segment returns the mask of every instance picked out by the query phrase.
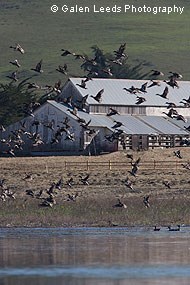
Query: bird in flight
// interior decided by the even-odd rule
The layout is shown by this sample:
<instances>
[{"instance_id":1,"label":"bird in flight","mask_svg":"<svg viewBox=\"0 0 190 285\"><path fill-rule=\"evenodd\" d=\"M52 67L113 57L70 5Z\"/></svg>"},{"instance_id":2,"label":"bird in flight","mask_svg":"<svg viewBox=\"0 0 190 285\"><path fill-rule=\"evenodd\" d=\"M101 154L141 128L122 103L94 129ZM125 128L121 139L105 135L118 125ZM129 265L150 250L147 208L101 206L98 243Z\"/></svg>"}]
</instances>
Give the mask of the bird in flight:
<instances>
[{"instance_id":1,"label":"bird in flight","mask_svg":"<svg viewBox=\"0 0 190 285\"><path fill-rule=\"evenodd\" d=\"M7 76L9 78L13 80L14 81L18 81L17 74L16 70L15 72L12 72L12 74Z\"/></svg>"},{"instance_id":2,"label":"bird in flight","mask_svg":"<svg viewBox=\"0 0 190 285\"><path fill-rule=\"evenodd\" d=\"M150 195L146 196L143 198L143 202L146 208L149 208L150 206L149 200L150 196L148 196Z\"/></svg>"},{"instance_id":3,"label":"bird in flight","mask_svg":"<svg viewBox=\"0 0 190 285\"><path fill-rule=\"evenodd\" d=\"M22 48L20 44L16 44L15 46L11 46L9 47L15 50L13 51L18 51L22 54L26 53L25 52L23 48Z\"/></svg>"},{"instance_id":4,"label":"bird in flight","mask_svg":"<svg viewBox=\"0 0 190 285\"><path fill-rule=\"evenodd\" d=\"M21 66L17 59L16 59L13 61L8 62L11 63L13 65L18 67L19 68Z\"/></svg>"},{"instance_id":5,"label":"bird in flight","mask_svg":"<svg viewBox=\"0 0 190 285\"><path fill-rule=\"evenodd\" d=\"M91 97L99 103L101 103L102 99L102 95L104 91L104 89L101 89L95 96L91 95L89 96Z\"/></svg>"},{"instance_id":6,"label":"bird in flight","mask_svg":"<svg viewBox=\"0 0 190 285\"><path fill-rule=\"evenodd\" d=\"M69 50L62 49L60 50L64 52L60 55L63 56L71 55L75 56L75 53L70 52Z\"/></svg>"},{"instance_id":7,"label":"bird in flight","mask_svg":"<svg viewBox=\"0 0 190 285\"><path fill-rule=\"evenodd\" d=\"M162 94L155 94L165 99L168 99L167 96L169 92L169 90L167 86L166 86Z\"/></svg>"},{"instance_id":8,"label":"bird in flight","mask_svg":"<svg viewBox=\"0 0 190 285\"><path fill-rule=\"evenodd\" d=\"M158 70L153 70L155 69L151 70L152 74L151 72L151 76L164 76L164 73Z\"/></svg>"},{"instance_id":9,"label":"bird in flight","mask_svg":"<svg viewBox=\"0 0 190 285\"><path fill-rule=\"evenodd\" d=\"M39 61L41 62L38 62L35 68L31 68L31 70L32 70L39 73L43 73L42 66L42 60Z\"/></svg>"},{"instance_id":10,"label":"bird in flight","mask_svg":"<svg viewBox=\"0 0 190 285\"><path fill-rule=\"evenodd\" d=\"M137 100L135 104L139 105L140 104L141 104L147 100L143 97L137 96Z\"/></svg>"},{"instance_id":11,"label":"bird in flight","mask_svg":"<svg viewBox=\"0 0 190 285\"><path fill-rule=\"evenodd\" d=\"M86 85L86 81L82 79L80 84L77 83L76 85L84 89L87 89Z\"/></svg>"},{"instance_id":12,"label":"bird in flight","mask_svg":"<svg viewBox=\"0 0 190 285\"><path fill-rule=\"evenodd\" d=\"M114 110L111 106L109 109L110 110L108 114L107 112L107 116L119 115L119 113L115 108Z\"/></svg>"}]
</instances>

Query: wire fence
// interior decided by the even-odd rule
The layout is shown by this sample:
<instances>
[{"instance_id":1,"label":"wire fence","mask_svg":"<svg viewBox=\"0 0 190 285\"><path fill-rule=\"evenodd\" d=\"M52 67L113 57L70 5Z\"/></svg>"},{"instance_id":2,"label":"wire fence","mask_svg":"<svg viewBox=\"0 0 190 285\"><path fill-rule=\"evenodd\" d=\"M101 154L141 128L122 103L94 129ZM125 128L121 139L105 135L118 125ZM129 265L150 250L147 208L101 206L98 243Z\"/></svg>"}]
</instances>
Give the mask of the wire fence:
<instances>
[{"instance_id":1,"label":"wire fence","mask_svg":"<svg viewBox=\"0 0 190 285\"><path fill-rule=\"evenodd\" d=\"M132 166L130 162L124 162L110 161L112 160L106 161L96 162L88 161L89 160L82 162L69 162L65 161L65 170L81 170L85 171L100 170L98 171L105 170L130 170ZM149 161L143 161L143 162L139 164L141 170L177 170L182 169L189 163L185 161L161 161L151 160Z\"/></svg>"}]
</instances>

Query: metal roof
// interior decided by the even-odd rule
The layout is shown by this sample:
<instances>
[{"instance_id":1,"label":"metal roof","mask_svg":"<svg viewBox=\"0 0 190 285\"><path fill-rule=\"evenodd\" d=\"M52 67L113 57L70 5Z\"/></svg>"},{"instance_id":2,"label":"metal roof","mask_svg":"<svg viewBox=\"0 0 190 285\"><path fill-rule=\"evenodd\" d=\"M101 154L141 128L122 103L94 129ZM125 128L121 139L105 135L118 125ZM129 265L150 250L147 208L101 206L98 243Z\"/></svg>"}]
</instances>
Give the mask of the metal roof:
<instances>
[{"instance_id":1,"label":"metal roof","mask_svg":"<svg viewBox=\"0 0 190 285\"><path fill-rule=\"evenodd\" d=\"M147 134L151 135L156 134L160 134L151 126L147 125L143 122L139 120L138 121L138 116L126 115L116 115L112 117L114 118L113 119L122 123L125 126L120 127L120 129L121 129L127 133L127 134L131 133L132 134L141 134L139 135Z\"/></svg>"},{"instance_id":2,"label":"metal roof","mask_svg":"<svg viewBox=\"0 0 190 285\"><path fill-rule=\"evenodd\" d=\"M138 120L139 119L144 122L150 125L154 128L156 128L159 132L160 133L171 135L176 135L174 134L183 135L188 135L189 133L182 128L177 126L178 125L173 124L173 122L163 117L159 116L138 116Z\"/></svg>"},{"instance_id":3,"label":"metal roof","mask_svg":"<svg viewBox=\"0 0 190 285\"><path fill-rule=\"evenodd\" d=\"M96 116L92 114L91 114L78 110L78 117L79 117L83 119L87 122L90 120L91 120L91 124L90 122L89 126L94 127L105 127L111 130L114 130L110 127L112 127L113 123L108 117L104 115L100 115ZM58 102L51 100L46 101L52 105L65 113L66 113L66 115L71 117L74 119L76 119L76 117L69 112L68 109L73 110L66 105Z\"/></svg>"},{"instance_id":4,"label":"metal roof","mask_svg":"<svg viewBox=\"0 0 190 285\"><path fill-rule=\"evenodd\" d=\"M178 120L174 118L168 118L169 121L175 125L183 129L184 129L185 126L186 128L190 126L190 117L186 117L184 118L188 121L184 122L182 120Z\"/></svg>"},{"instance_id":5,"label":"metal roof","mask_svg":"<svg viewBox=\"0 0 190 285\"><path fill-rule=\"evenodd\" d=\"M81 83L82 78L70 78L69 81L74 85L83 97L88 94L94 96L102 89L104 89L104 92L102 96L102 101L103 102L99 103L91 97L89 95L87 100L88 104L99 105L99 104L106 105L118 105L135 106L139 106L135 104L137 99L137 95L145 98L147 100L139 105L142 106L159 106L166 107L166 102L172 102L179 106L184 106L180 101L189 97L190 93L190 81L178 81L179 88L173 88L163 81L160 81L160 86L154 86L147 89L147 93L130 94L122 88L130 88L133 86L139 88L146 82L148 82L148 87L152 82L149 80L142 80L120 79L106 79L94 78L86 83L87 90L77 85ZM169 88L168 99L165 99L155 94L162 94L166 86Z\"/></svg>"},{"instance_id":6,"label":"metal roof","mask_svg":"<svg viewBox=\"0 0 190 285\"><path fill-rule=\"evenodd\" d=\"M113 127L115 123L114 121L118 121L124 124L118 129L122 129L126 134L152 135L165 134L172 135L176 134L181 135L189 135L189 132L185 131L183 127L177 125L171 121L161 116L145 116L121 115L117 115L110 117L101 114L90 114L82 111L78 111L78 116L83 119L87 122L91 119L90 127L105 127L112 131L114 131ZM75 119L77 118L68 111L68 106L57 102L52 100L48 100L47 102L60 110L67 115Z\"/></svg>"}]
</instances>

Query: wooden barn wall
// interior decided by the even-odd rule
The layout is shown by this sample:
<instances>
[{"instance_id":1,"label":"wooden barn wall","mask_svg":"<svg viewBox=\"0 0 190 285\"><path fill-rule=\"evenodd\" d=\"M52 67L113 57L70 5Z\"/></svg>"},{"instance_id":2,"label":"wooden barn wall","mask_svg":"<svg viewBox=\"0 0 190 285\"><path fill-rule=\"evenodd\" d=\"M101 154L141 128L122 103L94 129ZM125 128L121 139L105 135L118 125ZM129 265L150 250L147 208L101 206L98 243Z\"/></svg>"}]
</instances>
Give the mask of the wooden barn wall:
<instances>
[{"instance_id":1,"label":"wooden barn wall","mask_svg":"<svg viewBox=\"0 0 190 285\"><path fill-rule=\"evenodd\" d=\"M63 112L49 104L48 104L45 109L38 113L38 117L40 118L44 118L45 122L53 122L53 125L55 130L52 130L42 125L40 126L39 131L42 135L45 140L46 144L45 147L46 151L63 151L61 152L68 151L82 151L84 143L82 139L80 138L84 136L83 135L81 136L82 129L79 124L76 120L70 117L69 118L69 125L70 123L71 127L69 130L70 132L75 134L75 140L73 141L66 139L66 135L65 131L60 139L59 143L51 144L51 142L58 127L63 125L62 123L66 117L68 115L63 113Z\"/></svg>"},{"instance_id":2,"label":"wooden barn wall","mask_svg":"<svg viewBox=\"0 0 190 285\"><path fill-rule=\"evenodd\" d=\"M79 101L83 98L81 94L73 84L73 83L69 81L64 87L61 94L59 98L59 101L61 101L65 98L69 98L67 97L72 96L72 99L73 103L76 103L76 105L80 105L78 101L79 99ZM89 112L89 108L87 104L86 109L86 111Z\"/></svg>"},{"instance_id":3,"label":"wooden barn wall","mask_svg":"<svg viewBox=\"0 0 190 285\"><path fill-rule=\"evenodd\" d=\"M140 115L145 115L146 113L146 107L130 106L126 106L108 105L98 105L96 104L92 105L92 103L89 107L89 109L90 113L94 113L96 114L98 113L103 114L107 114L109 112L109 108L111 107L115 109L121 114L125 114Z\"/></svg>"},{"instance_id":4,"label":"wooden barn wall","mask_svg":"<svg viewBox=\"0 0 190 285\"><path fill-rule=\"evenodd\" d=\"M162 116L164 115L163 112L166 113L168 113L169 109L166 108L168 107L146 107L146 115L153 116ZM175 108L175 111L176 109L178 113L186 117L189 117L190 115L190 108L186 108L183 107L179 108Z\"/></svg>"},{"instance_id":5,"label":"wooden barn wall","mask_svg":"<svg viewBox=\"0 0 190 285\"><path fill-rule=\"evenodd\" d=\"M149 145L148 147L148 136L146 135L132 135L132 140L131 142L133 151L134 150L139 150L144 149L144 150L148 149Z\"/></svg>"},{"instance_id":6,"label":"wooden barn wall","mask_svg":"<svg viewBox=\"0 0 190 285\"><path fill-rule=\"evenodd\" d=\"M107 135L111 135L112 133L109 129L102 127L92 127L97 131L99 131L97 135L92 139L90 144L86 148L89 153L93 155L97 155L103 153L108 153L113 152L118 150L118 142L115 140L114 142L110 142L104 137Z\"/></svg>"},{"instance_id":7,"label":"wooden barn wall","mask_svg":"<svg viewBox=\"0 0 190 285\"><path fill-rule=\"evenodd\" d=\"M55 151L79 152L83 151L84 145L84 133L82 128L76 120L70 117L70 123L72 127L70 131L75 133L75 140L73 141L66 139L66 133L63 133L59 143L51 144L52 138L53 138L58 125L62 126L62 122L67 115L62 112L51 105L47 103L45 104L39 109L35 112L35 119L40 121L41 123L38 128L38 132L44 143L38 146L33 146L31 139L27 138L27 135L22 135L22 139L23 139L25 143L23 146L23 151L20 151L24 154L29 154L32 152L51 152ZM0 138L3 139L3 138L7 139L11 133L11 131L15 131L21 128L20 122L11 125L7 127L6 131L1 133ZM32 133L36 132L36 127L31 123L35 120L31 116L26 118L21 121L26 121L26 126L25 131ZM43 123L48 123L49 122L53 122L53 127L54 125L55 130L51 130L51 129L44 126ZM1 143L0 146L1 151L7 148L6 146Z\"/></svg>"}]
</instances>

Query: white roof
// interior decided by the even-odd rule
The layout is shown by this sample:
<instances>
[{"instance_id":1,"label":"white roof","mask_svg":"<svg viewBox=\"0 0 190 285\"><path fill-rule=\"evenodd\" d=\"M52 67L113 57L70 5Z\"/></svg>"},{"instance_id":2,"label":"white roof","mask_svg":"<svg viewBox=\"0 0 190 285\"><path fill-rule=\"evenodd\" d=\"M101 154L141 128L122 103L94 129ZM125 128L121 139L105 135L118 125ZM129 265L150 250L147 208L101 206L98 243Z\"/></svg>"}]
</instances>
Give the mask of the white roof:
<instances>
[{"instance_id":1,"label":"white roof","mask_svg":"<svg viewBox=\"0 0 190 285\"><path fill-rule=\"evenodd\" d=\"M184 106L179 102L184 99L188 99L190 95L190 81L178 81L179 88L173 88L163 81L160 81L160 86L155 86L148 88L146 93L131 94L123 89L124 88L128 89L132 86L139 88L146 82L148 82L148 87L152 82L149 80L142 80L120 79L110 79L94 78L86 83L87 90L77 85L81 83L82 78L70 78L69 80L80 93L82 97L88 94L95 96L101 89L105 89L102 96L102 101L103 102L99 103L91 97L89 95L87 100L88 104L99 105L115 105L138 106L156 106L167 107L166 102L172 102L179 106ZM166 86L169 88L168 99L165 99L155 94L162 94ZM145 98L146 101L139 105L135 104L137 100L137 95Z\"/></svg>"}]
</instances>

